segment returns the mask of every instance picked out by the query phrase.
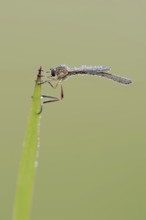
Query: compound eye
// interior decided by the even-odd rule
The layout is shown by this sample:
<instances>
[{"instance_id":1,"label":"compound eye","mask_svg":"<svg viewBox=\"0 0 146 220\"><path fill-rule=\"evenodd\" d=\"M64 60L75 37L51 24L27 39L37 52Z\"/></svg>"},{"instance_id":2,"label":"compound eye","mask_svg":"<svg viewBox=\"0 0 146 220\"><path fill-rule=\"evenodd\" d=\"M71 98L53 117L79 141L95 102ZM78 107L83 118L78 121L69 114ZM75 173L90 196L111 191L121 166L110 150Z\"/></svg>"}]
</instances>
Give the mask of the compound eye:
<instances>
[{"instance_id":1,"label":"compound eye","mask_svg":"<svg viewBox=\"0 0 146 220\"><path fill-rule=\"evenodd\" d=\"M51 76L54 77L55 77L56 74L54 69L52 69L51 72Z\"/></svg>"}]
</instances>

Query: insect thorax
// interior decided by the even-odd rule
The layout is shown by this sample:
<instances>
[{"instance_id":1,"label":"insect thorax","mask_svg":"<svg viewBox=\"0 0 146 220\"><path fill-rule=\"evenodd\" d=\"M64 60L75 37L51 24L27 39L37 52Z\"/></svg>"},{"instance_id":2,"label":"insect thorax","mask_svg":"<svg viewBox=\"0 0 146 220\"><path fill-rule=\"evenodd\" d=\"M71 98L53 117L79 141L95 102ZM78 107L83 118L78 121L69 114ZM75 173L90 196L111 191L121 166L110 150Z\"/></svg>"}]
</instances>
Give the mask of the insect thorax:
<instances>
[{"instance_id":1,"label":"insect thorax","mask_svg":"<svg viewBox=\"0 0 146 220\"><path fill-rule=\"evenodd\" d=\"M69 71L70 71L70 68L67 66L65 65L61 65L55 68L56 75L58 80L60 80L66 77L64 76L67 76Z\"/></svg>"}]
</instances>

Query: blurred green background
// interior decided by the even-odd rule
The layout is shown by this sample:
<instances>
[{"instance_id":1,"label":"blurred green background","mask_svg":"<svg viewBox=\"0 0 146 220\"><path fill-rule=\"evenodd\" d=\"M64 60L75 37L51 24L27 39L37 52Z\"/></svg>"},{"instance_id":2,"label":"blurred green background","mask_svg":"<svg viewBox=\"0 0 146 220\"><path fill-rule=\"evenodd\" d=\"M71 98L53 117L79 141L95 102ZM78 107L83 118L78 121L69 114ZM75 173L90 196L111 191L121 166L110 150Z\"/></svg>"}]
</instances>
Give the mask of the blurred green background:
<instances>
[{"instance_id":1,"label":"blurred green background","mask_svg":"<svg viewBox=\"0 0 146 220\"><path fill-rule=\"evenodd\" d=\"M145 26L146 14L146 2L142 0L138 1L98 0L85 1L81 0L69 1L65 0L57 1L53 0L31 1L15 1L1 1L0 18L1 88L1 113L0 126L1 132L0 175L0 219L11 219L15 192L16 181L26 127L37 70L41 64L45 70L60 64L66 64L70 66L91 65L107 65L112 67L112 72L132 79L134 83L128 86L124 86L105 79L93 77L79 77L70 79L64 83L65 99L61 102L49 104L44 107L41 122L41 145L33 198L31 220L49 219L54 220L82 220L96 219L105 220L129 220L146 219L146 176L145 172L146 166L146 139L145 135L146 123L146 104L145 100L146 86L145 60L146 56L146 30ZM43 86L43 94L59 96L60 92L58 87L55 91L47 84Z\"/></svg>"}]
</instances>

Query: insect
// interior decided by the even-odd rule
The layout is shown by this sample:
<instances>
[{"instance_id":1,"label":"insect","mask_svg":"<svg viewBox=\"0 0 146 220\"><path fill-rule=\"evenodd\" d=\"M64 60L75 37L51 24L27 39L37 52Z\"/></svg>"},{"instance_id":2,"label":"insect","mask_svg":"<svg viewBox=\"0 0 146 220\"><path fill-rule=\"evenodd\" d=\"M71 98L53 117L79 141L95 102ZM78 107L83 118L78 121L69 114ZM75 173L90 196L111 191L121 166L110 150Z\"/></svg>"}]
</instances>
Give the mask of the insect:
<instances>
[{"instance_id":1,"label":"insect","mask_svg":"<svg viewBox=\"0 0 146 220\"><path fill-rule=\"evenodd\" d=\"M48 80L47 80L42 83L48 82L52 88L56 88L60 83L61 87L61 93L60 98L55 97L51 96L42 95L43 98L47 98L51 100L44 101L43 103L48 103L52 102L59 101L64 98L63 86L62 85L63 81L69 78L70 77L80 75L89 75L101 77L106 77L104 78L110 79L116 82L123 84L129 84L133 82L129 79L113 74L109 73L109 72L111 69L111 67L103 66L87 66L75 67L73 68L66 65L61 65L54 68L51 68L49 72L51 72L50 76L48 76ZM55 86L54 84L55 81Z\"/></svg>"}]
</instances>

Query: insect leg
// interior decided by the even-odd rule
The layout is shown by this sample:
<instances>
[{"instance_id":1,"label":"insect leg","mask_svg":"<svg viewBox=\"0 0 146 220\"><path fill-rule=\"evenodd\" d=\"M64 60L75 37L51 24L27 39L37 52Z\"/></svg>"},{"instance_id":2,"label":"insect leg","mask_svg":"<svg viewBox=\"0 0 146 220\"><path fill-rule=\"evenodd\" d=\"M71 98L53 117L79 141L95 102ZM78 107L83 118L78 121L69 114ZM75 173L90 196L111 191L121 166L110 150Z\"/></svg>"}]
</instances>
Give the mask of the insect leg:
<instances>
[{"instance_id":1,"label":"insect leg","mask_svg":"<svg viewBox=\"0 0 146 220\"><path fill-rule=\"evenodd\" d=\"M50 99L52 100L43 101L43 104L57 101L60 101L60 99L56 97L44 95L41 96L41 97L49 99Z\"/></svg>"},{"instance_id":2,"label":"insect leg","mask_svg":"<svg viewBox=\"0 0 146 220\"><path fill-rule=\"evenodd\" d=\"M50 81L47 81L50 85L52 88L57 88L55 87L54 86Z\"/></svg>"},{"instance_id":3,"label":"insect leg","mask_svg":"<svg viewBox=\"0 0 146 220\"><path fill-rule=\"evenodd\" d=\"M43 104L57 101L59 101L61 100L56 97L44 95L41 95L41 97L50 99L52 100L43 101ZM43 105L41 103L41 106L40 111L36 114L41 114L43 109Z\"/></svg>"},{"instance_id":4,"label":"insect leg","mask_svg":"<svg viewBox=\"0 0 146 220\"><path fill-rule=\"evenodd\" d=\"M47 81L50 85L52 88L56 88L58 86L59 82L59 81L55 84L57 85L53 85L50 81Z\"/></svg>"},{"instance_id":5,"label":"insect leg","mask_svg":"<svg viewBox=\"0 0 146 220\"><path fill-rule=\"evenodd\" d=\"M61 99L65 98L64 97L63 87L61 83Z\"/></svg>"},{"instance_id":6,"label":"insect leg","mask_svg":"<svg viewBox=\"0 0 146 220\"><path fill-rule=\"evenodd\" d=\"M59 98L52 96L42 95L41 97L49 99L50 99L52 100L43 101L43 104L53 102L62 100L64 97L63 88L61 84L61 94L60 98Z\"/></svg>"}]
</instances>

